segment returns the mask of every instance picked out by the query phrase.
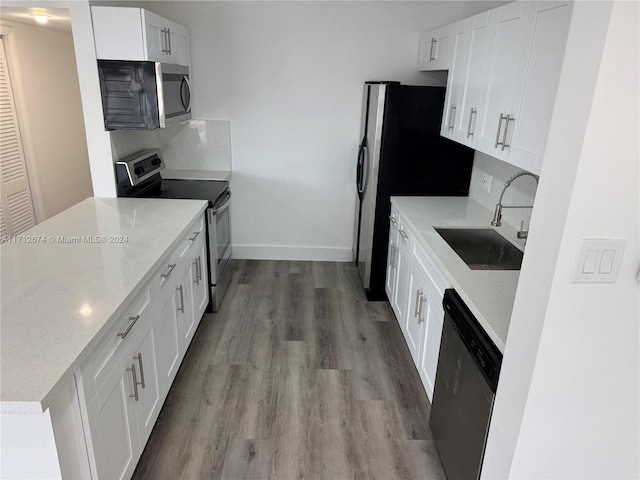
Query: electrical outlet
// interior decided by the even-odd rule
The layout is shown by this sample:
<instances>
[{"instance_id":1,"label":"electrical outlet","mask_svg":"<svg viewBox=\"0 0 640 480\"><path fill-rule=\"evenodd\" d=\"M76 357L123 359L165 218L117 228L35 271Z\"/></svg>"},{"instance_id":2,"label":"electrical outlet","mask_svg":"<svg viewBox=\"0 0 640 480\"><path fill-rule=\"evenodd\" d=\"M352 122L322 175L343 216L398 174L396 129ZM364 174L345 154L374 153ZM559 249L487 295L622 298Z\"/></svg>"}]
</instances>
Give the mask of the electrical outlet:
<instances>
[{"instance_id":1,"label":"electrical outlet","mask_svg":"<svg viewBox=\"0 0 640 480\"><path fill-rule=\"evenodd\" d=\"M482 179L482 188L488 193L490 193L491 189L492 176L488 174L484 173Z\"/></svg>"}]
</instances>

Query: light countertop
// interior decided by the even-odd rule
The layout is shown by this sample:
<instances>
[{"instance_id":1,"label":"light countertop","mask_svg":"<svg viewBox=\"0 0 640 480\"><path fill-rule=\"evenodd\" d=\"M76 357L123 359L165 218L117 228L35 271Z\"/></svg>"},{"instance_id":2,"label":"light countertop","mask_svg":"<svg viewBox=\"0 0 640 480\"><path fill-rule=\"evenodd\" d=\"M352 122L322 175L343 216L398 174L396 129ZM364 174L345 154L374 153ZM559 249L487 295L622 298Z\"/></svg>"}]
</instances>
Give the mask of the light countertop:
<instances>
[{"instance_id":1,"label":"light countertop","mask_svg":"<svg viewBox=\"0 0 640 480\"><path fill-rule=\"evenodd\" d=\"M433 258L436 264L491 338L499 350L504 352L519 275L519 271L471 270L432 227L468 227L493 228L511 242L522 250L525 242L516 238L517 230L505 223L499 227L490 227L493 213L469 197L392 197L391 201L405 218L416 239Z\"/></svg>"},{"instance_id":2,"label":"light countertop","mask_svg":"<svg viewBox=\"0 0 640 480\"><path fill-rule=\"evenodd\" d=\"M164 169L161 173L162 178L167 179L198 180L230 181L231 176L231 171L227 170L205 170L183 169Z\"/></svg>"},{"instance_id":3,"label":"light countertop","mask_svg":"<svg viewBox=\"0 0 640 480\"><path fill-rule=\"evenodd\" d=\"M0 246L1 262L1 374L0 409L2 413L41 413L46 410L60 388L73 374L128 304L141 290L163 259L187 232L187 228L207 207L206 201L126 198L89 198L20 235L11 238Z\"/></svg>"}]
</instances>

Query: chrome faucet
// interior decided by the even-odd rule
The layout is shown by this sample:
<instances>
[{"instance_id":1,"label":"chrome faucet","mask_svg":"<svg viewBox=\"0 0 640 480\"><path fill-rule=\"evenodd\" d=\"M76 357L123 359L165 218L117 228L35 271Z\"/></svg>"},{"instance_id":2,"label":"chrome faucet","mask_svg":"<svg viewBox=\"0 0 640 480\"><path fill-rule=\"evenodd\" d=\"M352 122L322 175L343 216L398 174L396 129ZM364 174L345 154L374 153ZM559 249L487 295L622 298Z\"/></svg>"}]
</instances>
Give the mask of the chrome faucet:
<instances>
[{"instance_id":1,"label":"chrome faucet","mask_svg":"<svg viewBox=\"0 0 640 480\"><path fill-rule=\"evenodd\" d=\"M502 210L506 208L517 208L521 209L528 208L533 208L533 206L527 206L505 205L502 204L504 194L508 187L512 184L514 180L522 176L529 176L533 177L537 185L540 177L536 175L524 170L518 172L508 179L505 183L494 212L494 217L491 223L492 226L501 226ZM521 230L517 233L517 237L521 239L526 239L528 232L524 230L524 220L521 224Z\"/></svg>"}]
</instances>

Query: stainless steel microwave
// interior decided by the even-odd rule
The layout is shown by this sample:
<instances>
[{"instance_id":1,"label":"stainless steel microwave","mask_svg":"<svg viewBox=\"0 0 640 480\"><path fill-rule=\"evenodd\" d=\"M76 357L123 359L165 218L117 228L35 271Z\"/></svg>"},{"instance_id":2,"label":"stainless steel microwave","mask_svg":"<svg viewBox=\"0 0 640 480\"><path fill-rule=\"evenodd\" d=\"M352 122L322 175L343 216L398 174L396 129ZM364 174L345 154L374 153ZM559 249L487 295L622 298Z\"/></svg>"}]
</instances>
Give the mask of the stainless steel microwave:
<instances>
[{"instance_id":1,"label":"stainless steel microwave","mask_svg":"<svg viewBox=\"0 0 640 480\"><path fill-rule=\"evenodd\" d=\"M189 77L189 68L186 66L154 62L98 60L98 64L105 126L106 130L124 129L147 130L169 126L191 119L191 89Z\"/></svg>"}]
</instances>

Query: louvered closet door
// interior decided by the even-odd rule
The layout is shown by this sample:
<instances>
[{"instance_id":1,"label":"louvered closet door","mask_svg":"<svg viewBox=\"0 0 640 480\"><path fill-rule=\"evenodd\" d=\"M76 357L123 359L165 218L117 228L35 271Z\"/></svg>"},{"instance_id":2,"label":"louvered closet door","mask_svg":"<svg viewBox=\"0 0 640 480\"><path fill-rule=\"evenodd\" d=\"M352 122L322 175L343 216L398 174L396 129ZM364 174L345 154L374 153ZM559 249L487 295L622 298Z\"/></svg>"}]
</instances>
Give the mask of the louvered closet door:
<instances>
[{"instance_id":1,"label":"louvered closet door","mask_svg":"<svg viewBox=\"0 0 640 480\"><path fill-rule=\"evenodd\" d=\"M9 235L16 235L35 225L35 220L31 194L28 181L23 149L18 126L14 100L7 68L5 52L3 41L0 37L0 197L0 238Z\"/></svg>"}]
</instances>

